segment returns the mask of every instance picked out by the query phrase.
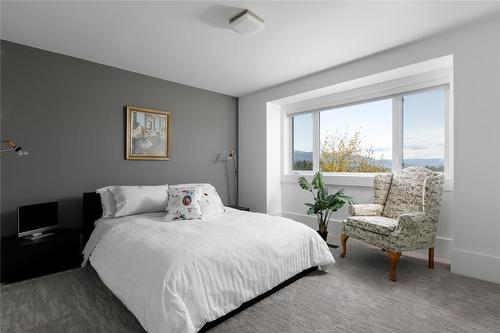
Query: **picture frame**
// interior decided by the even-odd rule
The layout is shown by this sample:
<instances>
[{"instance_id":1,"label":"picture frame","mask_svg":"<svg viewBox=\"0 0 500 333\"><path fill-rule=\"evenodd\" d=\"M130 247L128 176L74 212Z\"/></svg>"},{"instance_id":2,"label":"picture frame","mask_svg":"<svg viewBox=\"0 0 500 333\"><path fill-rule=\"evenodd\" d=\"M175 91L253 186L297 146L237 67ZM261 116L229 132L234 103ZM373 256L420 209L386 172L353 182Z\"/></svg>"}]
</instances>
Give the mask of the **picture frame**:
<instances>
[{"instance_id":1,"label":"picture frame","mask_svg":"<svg viewBox=\"0 0 500 333\"><path fill-rule=\"evenodd\" d=\"M125 106L126 118L126 133L125 160L170 160L171 154L171 135L172 117L170 112L131 106Z\"/></svg>"}]
</instances>

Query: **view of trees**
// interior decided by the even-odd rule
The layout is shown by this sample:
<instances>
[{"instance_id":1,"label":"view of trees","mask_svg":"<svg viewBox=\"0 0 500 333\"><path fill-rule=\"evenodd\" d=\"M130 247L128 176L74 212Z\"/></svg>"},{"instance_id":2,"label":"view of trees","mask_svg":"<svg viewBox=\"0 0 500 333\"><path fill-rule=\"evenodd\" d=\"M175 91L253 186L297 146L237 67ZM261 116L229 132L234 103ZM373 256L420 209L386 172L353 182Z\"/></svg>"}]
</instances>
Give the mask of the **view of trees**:
<instances>
[{"instance_id":1,"label":"view of trees","mask_svg":"<svg viewBox=\"0 0 500 333\"><path fill-rule=\"evenodd\" d=\"M361 136L358 130L352 135L347 132L341 133L337 133L327 136L321 146L320 153L320 170L326 172L371 172L375 173L390 172L391 170L378 161L373 156L373 150L364 148L362 146Z\"/></svg>"},{"instance_id":2,"label":"view of trees","mask_svg":"<svg viewBox=\"0 0 500 333\"><path fill-rule=\"evenodd\" d=\"M307 160L304 159L300 160L295 160L293 164L293 170L313 170L313 164L312 160Z\"/></svg>"},{"instance_id":3,"label":"view of trees","mask_svg":"<svg viewBox=\"0 0 500 333\"><path fill-rule=\"evenodd\" d=\"M361 133L359 130L353 133L346 131L342 133L336 132L335 134L326 136L320 147L320 170L324 172L351 172L378 173L391 172L392 159L383 159L382 155L378 160L374 156L374 150L363 147ZM420 166L425 167L436 172L444 172L444 158L432 158L424 159L420 158L412 159L403 159L403 168L414 166ZM299 151L295 150L294 155L293 170L313 170L313 159L312 152Z\"/></svg>"}]
</instances>

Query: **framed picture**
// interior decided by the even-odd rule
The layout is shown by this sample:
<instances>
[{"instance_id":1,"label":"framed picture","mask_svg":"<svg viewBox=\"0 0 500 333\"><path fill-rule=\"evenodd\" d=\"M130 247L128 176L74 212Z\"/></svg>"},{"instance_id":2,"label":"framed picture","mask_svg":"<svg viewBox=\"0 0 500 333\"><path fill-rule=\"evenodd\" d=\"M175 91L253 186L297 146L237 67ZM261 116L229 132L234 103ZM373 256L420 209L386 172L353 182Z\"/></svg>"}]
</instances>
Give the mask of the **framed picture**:
<instances>
[{"instance_id":1,"label":"framed picture","mask_svg":"<svg viewBox=\"0 0 500 333\"><path fill-rule=\"evenodd\" d=\"M170 136L172 119L170 112L127 106L126 111L126 160L170 160L171 143Z\"/></svg>"}]
</instances>

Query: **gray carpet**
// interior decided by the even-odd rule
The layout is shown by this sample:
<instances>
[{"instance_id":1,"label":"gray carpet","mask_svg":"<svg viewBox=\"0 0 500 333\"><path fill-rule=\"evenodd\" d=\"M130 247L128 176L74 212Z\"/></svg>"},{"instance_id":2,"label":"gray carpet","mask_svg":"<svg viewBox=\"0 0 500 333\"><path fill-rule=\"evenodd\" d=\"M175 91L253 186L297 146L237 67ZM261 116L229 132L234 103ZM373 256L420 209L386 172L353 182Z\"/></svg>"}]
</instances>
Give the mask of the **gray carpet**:
<instances>
[{"instance_id":1,"label":"gray carpet","mask_svg":"<svg viewBox=\"0 0 500 333\"><path fill-rule=\"evenodd\" d=\"M387 280L388 260L384 252L349 240L348 256L343 259L339 258L339 249L332 250L337 263L329 273L314 272L290 285L215 327L209 332L440 332L500 332L500 285L485 282L450 273L447 266L438 264L434 270L429 270L423 260L403 256L399 266L399 281L394 283ZM1 289L1 332L144 332L137 320L103 284L92 269L88 267L9 285L3 285Z\"/></svg>"}]
</instances>

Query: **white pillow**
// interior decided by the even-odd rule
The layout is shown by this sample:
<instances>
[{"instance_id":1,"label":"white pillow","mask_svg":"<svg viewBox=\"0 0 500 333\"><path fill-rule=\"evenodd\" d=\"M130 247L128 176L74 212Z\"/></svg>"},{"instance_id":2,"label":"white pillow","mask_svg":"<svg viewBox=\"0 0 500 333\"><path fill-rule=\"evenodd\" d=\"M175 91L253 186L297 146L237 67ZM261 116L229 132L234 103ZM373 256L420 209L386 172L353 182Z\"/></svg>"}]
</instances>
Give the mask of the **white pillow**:
<instances>
[{"instance_id":1,"label":"white pillow","mask_svg":"<svg viewBox=\"0 0 500 333\"><path fill-rule=\"evenodd\" d=\"M225 209L221 199L216 190L211 184L205 183L201 183L199 184L185 184L171 185L170 188L174 188L194 186L199 186L201 190L200 205L202 216L202 218L207 218L216 215L224 213Z\"/></svg>"},{"instance_id":2,"label":"white pillow","mask_svg":"<svg viewBox=\"0 0 500 333\"><path fill-rule=\"evenodd\" d=\"M164 211L168 202L168 185L161 185L157 186L115 186L110 188L110 190L116 203L116 210L115 217L119 217L124 216L143 213L152 212Z\"/></svg>"},{"instance_id":3,"label":"white pillow","mask_svg":"<svg viewBox=\"0 0 500 333\"><path fill-rule=\"evenodd\" d=\"M168 193L168 203L166 211L165 221L183 220L200 219L202 216L200 205L200 200L201 186L193 186L179 187L173 188L169 188Z\"/></svg>"},{"instance_id":4,"label":"white pillow","mask_svg":"<svg viewBox=\"0 0 500 333\"><path fill-rule=\"evenodd\" d=\"M108 186L96 190L96 193L100 194L101 203L102 207L103 213L102 217L114 217L116 212L116 203L114 199L113 195L110 190L113 186Z\"/></svg>"}]
</instances>

